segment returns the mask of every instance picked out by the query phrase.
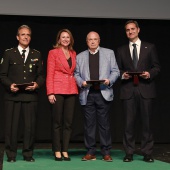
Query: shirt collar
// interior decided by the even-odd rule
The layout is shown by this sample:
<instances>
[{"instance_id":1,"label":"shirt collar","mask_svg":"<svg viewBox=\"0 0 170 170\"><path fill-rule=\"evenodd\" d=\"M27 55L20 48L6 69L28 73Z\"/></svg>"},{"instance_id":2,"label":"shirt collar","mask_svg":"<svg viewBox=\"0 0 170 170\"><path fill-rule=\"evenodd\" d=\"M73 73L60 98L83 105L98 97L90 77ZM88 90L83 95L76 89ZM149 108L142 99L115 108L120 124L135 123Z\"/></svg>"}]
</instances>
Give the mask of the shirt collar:
<instances>
[{"instance_id":1,"label":"shirt collar","mask_svg":"<svg viewBox=\"0 0 170 170\"><path fill-rule=\"evenodd\" d=\"M135 45L140 46L141 44L141 40L138 38L136 42L131 42L130 40L129 45L130 46L134 45L132 44L137 44Z\"/></svg>"},{"instance_id":2,"label":"shirt collar","mask_svg":"<svg viewBox=\"0 0 170 170\"><path fill-rule=\"evenodd\" d=\"M18 44L18 49L21 54L22 54L22 52L23 48L19 45ZM30 52L29 51L29 46L23 50L26 50L26 53Z\"/></svg>"},{"instance_id":3,"label":"shirt collar","mask_svg":"<svg viewBox=\"0 0 170 170\"><path fill-rule=\"evenodd\" d=\"M94 55L95 54L99 51L100 47L98 45L98 48L94 51L96 52L93 52L89 49L88 49L91 55L92 53Z\"/></svg>"}]
</instances>

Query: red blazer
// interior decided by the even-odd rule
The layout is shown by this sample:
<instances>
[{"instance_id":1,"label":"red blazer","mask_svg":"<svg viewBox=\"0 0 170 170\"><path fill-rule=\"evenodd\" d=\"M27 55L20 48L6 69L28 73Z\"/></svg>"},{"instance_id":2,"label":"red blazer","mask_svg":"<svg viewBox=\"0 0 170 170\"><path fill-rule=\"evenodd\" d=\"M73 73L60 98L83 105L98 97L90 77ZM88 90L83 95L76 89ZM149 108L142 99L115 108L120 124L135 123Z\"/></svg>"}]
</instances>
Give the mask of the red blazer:
<instances>
[{"instance_id":1,"label":"red blazer","mask_svg":"<svg viewBox=\"0 0 170 170\"><path fill-rule=\"evenodd\" d=\"M59 49L54 49L49 51L47 62L47 75L46 79L47 95L54 94L78 94L78 90L75 79L73 75L76 64L76 52L74 51L69 51L72 62L72 67L70 67L61 48L57 48Z\"/></svg>"}]
</instances>

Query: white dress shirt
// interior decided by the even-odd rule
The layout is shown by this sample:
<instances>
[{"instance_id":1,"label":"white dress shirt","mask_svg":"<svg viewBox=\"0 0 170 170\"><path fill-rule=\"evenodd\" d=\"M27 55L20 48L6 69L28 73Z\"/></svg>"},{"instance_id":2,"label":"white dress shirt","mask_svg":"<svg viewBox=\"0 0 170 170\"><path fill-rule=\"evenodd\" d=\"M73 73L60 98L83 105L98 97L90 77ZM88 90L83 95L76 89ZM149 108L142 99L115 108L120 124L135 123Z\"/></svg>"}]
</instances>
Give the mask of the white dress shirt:
<instances>
[{"instance_id":1,"label":"white dress shirt","mask_svg":"<svg viewBox=\"0 0 170 170\"><path fill-rule=\"evenodd\" d=\"M20 46L18 44L18 49L21 55L22 55L23 51L22 53L22 50L26 50L25 54L25 58L24 63L25 63L28 56L29 51L29 47L28 47L25 49L24 49Z\"/></svg>"},{"instance_id":2,"label":"white dress shirt","mask_svg":"<svg viewBox=\"0 0 170 170\"><path fill-rule=\"evenodd\" d=\"M139 61L140 50L141 46L141 40L139 39L135 42L129 42L129 46L131 57L132 57L133 49L133 47L134 49L133 44L136 44L137 52L137 56Z\"/></svg>"}]
</instances>

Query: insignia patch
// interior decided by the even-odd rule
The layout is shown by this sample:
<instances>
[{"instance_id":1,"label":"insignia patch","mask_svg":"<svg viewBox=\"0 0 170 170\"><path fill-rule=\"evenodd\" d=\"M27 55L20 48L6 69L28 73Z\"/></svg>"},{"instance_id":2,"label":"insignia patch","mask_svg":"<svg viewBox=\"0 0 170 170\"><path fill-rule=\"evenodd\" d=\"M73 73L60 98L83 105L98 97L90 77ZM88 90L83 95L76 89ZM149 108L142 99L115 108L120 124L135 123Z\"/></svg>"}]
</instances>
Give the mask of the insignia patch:
<instances>
[{"instance_id":1,"label":"insignia patch","mask_svg":"<svg viewBox=\"0 0 170 170\"><path fill-rule=\"evenodd\" d=\"M38 58L34 59L31 59L32 62L34 62L38 61Z\"/></svg>"},{"instance_id":2,"label":"insignia patch","mask_svg":"<svg viewBox=\"0 0 170 170\"><path fill-rule=\"evenodd\" d=\"M7 51L14 49L12 48L8 49L4 50Z\"/></svg>"},{"instance_id":3,"label":"insignia patch","mask_svg":"<svg viewBox=\"0 0 170 170\"><path fill-rule=\"evenodd\" d=\"M1 64L3 63L3 58L2 57L0 65Z\"/></svg>"},{"instance_id":4,"label":"insignia patch","mask_svg":"<svg viewBox=\"0 0 170 170\"><path fill-rule=\"evenodd\" d=\"M41 52L35 49L32 49L35 51L39 53Z\"/></svg>"}]
</instances>

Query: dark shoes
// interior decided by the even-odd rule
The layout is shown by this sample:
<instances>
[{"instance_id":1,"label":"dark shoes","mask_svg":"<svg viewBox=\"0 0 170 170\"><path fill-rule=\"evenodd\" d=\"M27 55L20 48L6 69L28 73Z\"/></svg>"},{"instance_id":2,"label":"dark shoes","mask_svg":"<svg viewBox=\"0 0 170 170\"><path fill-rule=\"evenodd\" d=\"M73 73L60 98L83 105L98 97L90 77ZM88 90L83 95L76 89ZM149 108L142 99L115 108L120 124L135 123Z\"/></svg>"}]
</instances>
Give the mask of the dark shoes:
<instances>
[{"instance_id":1,"label":"dark shoes","mask_svg":"<svg viewBox=\"0 0 170 170\"><path fill-rule=\"evenodd\" d=\"M103 159L101 159L107 162L112 162L113 161L111 156L110 155L107 155L103 156Z\"/></svg>"},{"instance_id":2,"label":"dark shoes","mask_svg":"<svg viewBox=\"0 0 170 170\"><path fill-rule=\"evenodd\" d=\"M133 155L131 154L126 154L123 160L125 162L132 162L133 160ZM152 162L154 162L154 160L152 156L150 155L145 155L143 159L143 161L151 163Z\"/></svg>"},{"instance_id":3,"label":"dark shoes","mask_svg":"<svg viewBox=\"0 0 170 170\"><path fill-rule=\"evenodd\" d=\"M23 160L29 162L35 162L35 159L32 157L24 157ZM8 157L7 162L12 162L10 163L15 162L16 162L16 158L12 157Z\"/></svg>"},{"instance_id":4,"label":"dark shoes","mask_svg":"<svg viewBox=\"0 0 170 170\"><path fill-rule=\"evenodd\" d=\"M126 154L123 160L125 162L132 162L133 160L133 155L131 154Z\"/></svg>"},{"instance_id":5,"label":"dark shoes","mask_svg":"<svg viewBox=\"0 0 170 170\"><path fill-rule=\"evenodd\" d=\"M63 160L62 157L56 157L55 155L55 161L62 161Z\"/></svg>"},{"instance_id":6,"label":"dark shoes","mask_svg":"<svg viewBox=\"0 0 170 170\"><path fill-rule=\"evenodd\" d=\"M66 161L71 161L71 158L69 157L63 157L63 160Z\"/></svg>"},{"instance_id":7,"label":"dark shoes","mask_svg":"<svg viewBox=\"0 0 170 170\"><path fill-rule=\"evenodd\" d=\"M12 162L10 163L16 162L16 158L14 157L8 157L7 162Z\"/></svg>"},{"instance_id":8,"label":"dark shoes","mask_svg":"<svg viewBox=\"0 0 170 170\"><path fill-rule=\"evenodd\" d=\"M24 161L31 162L35 162L35 159L32 157L24 157Z\"/></svg>"},{"instance_id":9,"label":"dark shoes","mask_svg":"<svg viewBox=\"0 0 170 170\"><path fill-rule=\"evenodd\" d=\"M71 161L71 158L69 157L67 152L62 152L61 154L63 158L64 161ZM65 156L64 157L64 155L65 155Z\"/></svg>"},{"instance_id":10,"label":"dark shoes","mask_svg":"<svg viewBox=\"0 0 170 170\"><path fill-rule=\"evenodd\" d=\"M154 160L152 156L150 155L145 155L143 159L143 161L151 163L152 162L154 162Z\"/></svg>"},{"instance_id":11,"label":"dark shoes","mask_svg":"<svg viewBox=\"0 0 170 170\"><path fill-rule=\"evenodd\" d=\"M63 156L59 157L56 157L55 155L55 161L64 161L62 160L67 161L71 161L71 158L69 157L65 157L62 153L61 155Z\"/></svg>"},{"instance_id":12,"label":"dark shoes","mask_svg":"<svg viewBox=\"0 0 170 170\"><path fill-rule=\"evenodd\" d=\"M62 160L67 161L71 161L71 158L69 157L62 157L64 158L60 157L60 158L55 156L55 161L64 161Z\"/></svg>"},{"instance_id":13,"label":"dark shoes","mask_svg":"<svg viewBox=\"0 0 170 170\"><path fill-rule=\"evenodd\" d=\"M82 161L95 160L96 160L96 156L95 155L87 154L82 158Z\"/></svg>"}]
</instances>

